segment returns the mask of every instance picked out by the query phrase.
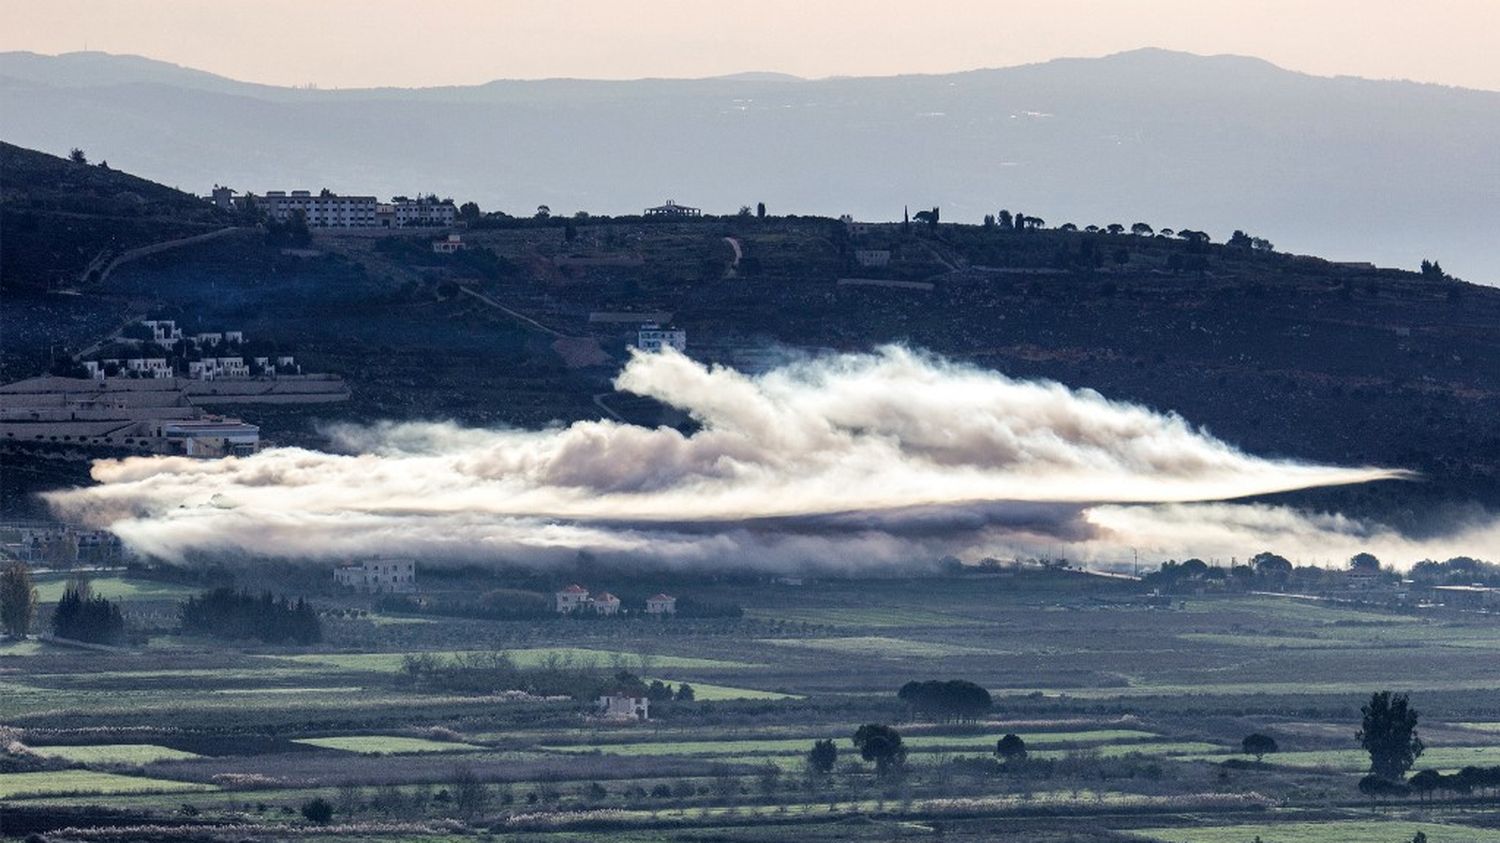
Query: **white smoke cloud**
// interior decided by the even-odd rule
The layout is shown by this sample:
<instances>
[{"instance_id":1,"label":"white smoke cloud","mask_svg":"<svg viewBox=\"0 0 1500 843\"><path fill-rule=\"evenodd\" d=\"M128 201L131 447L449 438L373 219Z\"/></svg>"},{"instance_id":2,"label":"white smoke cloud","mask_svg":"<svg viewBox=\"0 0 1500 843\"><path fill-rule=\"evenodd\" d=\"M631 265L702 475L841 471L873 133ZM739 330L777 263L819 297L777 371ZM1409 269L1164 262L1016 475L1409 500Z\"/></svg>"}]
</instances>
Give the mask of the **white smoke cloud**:
<instances>
[{"instance_id":1,"label":"white smoke cloud","mask_svg":"<svg viewBox=\"0 0 1500 843\"><path fill-rule=\"evenodd\" d=\"M1182 547L1180 554L1208 555L1199 545L1249 553L1288 537L1308 542L1374 530L1347 520L1313 517L1271 508L1201 502L1407 476L1396 469L1316 465L1248 456L1179 418L1053 383L1022 381L894 346L868 354L831 355L787 364L759 376L703 365L675 353L635 354L615 381L618 387L686 410L698 426L693 433L597 420L538 430L480 430L440 422L337 427L329 431L338 454L279 447L248 457L206 461L175 457L136 457L95 462L93 487L49 493L48 500L61 515L105 525L142 552L173 559L195 550L335 559L377 553L548 564L587 551L604 558L687 565L901 567L947 555L998 555L1065 542L1078 556L1107 558L1130 546Z\"/></svg>"}]
</instances>

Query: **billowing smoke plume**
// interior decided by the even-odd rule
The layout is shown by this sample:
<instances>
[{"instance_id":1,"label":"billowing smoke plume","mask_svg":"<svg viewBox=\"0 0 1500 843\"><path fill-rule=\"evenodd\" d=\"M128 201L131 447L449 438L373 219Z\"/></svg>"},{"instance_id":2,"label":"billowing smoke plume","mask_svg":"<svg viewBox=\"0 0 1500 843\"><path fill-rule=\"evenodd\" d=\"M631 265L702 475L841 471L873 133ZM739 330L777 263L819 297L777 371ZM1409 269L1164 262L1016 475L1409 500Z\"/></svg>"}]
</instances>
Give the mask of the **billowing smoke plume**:
<instances>
[{"instance_id":1,"label":"billowing smoke plume","mask_svg":"<svg viewBox=\"0 0 1500 843\"><path fill-rule=\"evenodd\" d=\"M338 454L279 447L245 458L204 461L174 456L97 461L94 487L51 493L48 500L63 515L105 525L143 552L176 559L191 551L237 551L256 555L333 558L383 553L538 564L574 559L581 550L609 560L689 565L891 567L927 562L944 555L997 556L1065 543L1079 554L1107 557L1130 545L1172 554L1254 551L1282 532L1306 540L1370 538L1370 528L1340 519L1319 521L1284 510L1202 503L1282 491L1401 477L1403 472L1369 467L1347 468L1261 459L1244 454L1176 417L1047 382L1024 382L893 346L871 354L835 355L794 362L757 376L702 365L676 353L636 354L617 378L615 386L683 409L697 422L694 433L595 420L539 430L479 430L439 422L331 429Z\"/></svg>"}]
</instances>

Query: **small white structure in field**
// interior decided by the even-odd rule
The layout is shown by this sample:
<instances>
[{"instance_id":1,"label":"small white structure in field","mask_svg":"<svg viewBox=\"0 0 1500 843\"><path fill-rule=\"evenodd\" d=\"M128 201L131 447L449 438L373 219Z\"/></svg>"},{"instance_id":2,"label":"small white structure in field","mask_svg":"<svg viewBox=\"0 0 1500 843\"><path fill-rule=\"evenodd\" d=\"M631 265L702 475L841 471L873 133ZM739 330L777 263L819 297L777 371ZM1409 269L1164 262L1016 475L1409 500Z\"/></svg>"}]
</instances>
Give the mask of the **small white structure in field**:
<instances>
[{"instance_id":1,"label":"small white structure in field","mask_svg":"<svg viewBox=\"0 0 1500 843\"><path fill-rule=\"evenodd\" d=\"M378 558L340 566L334 570L334 579L339 585L371 593L411 593L416 591L414 559Z\"/></svg>"},{"instance_id":2,"label":"small white structure in field","mask_svg":"<svg viewBox=\"0 0 1500 843\"><path fill-rule=\"evenodd\" d=\"M564 614L571 613L590 604L589 591L581 586L575 583L555 593L556 605L556 611Z\"/></svg>"},{"instance_id":3,"label":"small white structure in field","mask_svg":"<svg viewBox=\"0 0 1500 843\"><path fill-rule=\"evenodd\" d=\"M664 593L660 593L647 599L645 605L645 610L647 614L660 616L674 614L676 609L676 598Z\"/></svg>"},{"instance_id":4,"label":"small white structure in field","mask_svg":"<svg viewBox=\"0 0 1500 843\"><path fill-rule=\"evenodd\" d=\"M445 239L432 241L432 249L434 253L443 254L452 254L465 248L465 245L460 234L449 234Z\"/></svg>"},{"instance_id":5,"label":"small white structure in field","mask_svg":"<svg viewBox=\"0 0 1500 843\"><path fill-rule=\"evenodd\" d=\"M687 342L685 330L669 327L664 329L655 323L647 323L639 327L636 346L646 352L657 352L669 347L685 354Z\"/></svg>"},{"instance_id":6,"label":"small white structure in field","mask_svg":"<svg viewBox=\"0 0 1500 843\"><path fill-rule=\"evenodd\" d=\"M598 703L599 714L603 719L642 721L649 720L649 699L645 697L635 696L619 691L599 697Z\"/></svg>"},{"instance_id":7,"label":"small white structure in field","mask_svg":"<svg viewBox=\"0 0 1500 843\"><path fill-rule=\"evenodd\" d=\"M621 602L619 598L608 592L603 592L593 596L591 602L594 609L599 615L616 615L620 610Z\"/></svg>"}]
</instances>

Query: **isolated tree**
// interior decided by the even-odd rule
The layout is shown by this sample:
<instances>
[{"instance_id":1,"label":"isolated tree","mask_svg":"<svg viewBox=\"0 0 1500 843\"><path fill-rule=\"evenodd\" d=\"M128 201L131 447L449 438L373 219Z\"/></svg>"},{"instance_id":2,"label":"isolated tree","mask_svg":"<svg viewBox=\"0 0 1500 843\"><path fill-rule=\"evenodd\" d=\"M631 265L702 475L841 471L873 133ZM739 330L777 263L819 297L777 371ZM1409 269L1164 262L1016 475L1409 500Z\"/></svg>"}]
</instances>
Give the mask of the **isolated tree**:
<instances>
[{"instance_id":1,"label":"isolated tree","mask_svg":"<svg viewBox=\"0 0 1500 843\"><path fill-rule=\"evenodd\" d=\"M477 221L481 218L482 214L480 207L474 201L468 201L459 206L458 213L460 219L471 223Z\"/></svg>"},{"instance_id":2,"label":"isolated tree","mask_svg":"<svg viewBox=\"0 0 1500 843\"><path fill-rule=\"evenodd\" d=\"M549 219L551 215L550 206L543 204L538 206L535 214L535 218L540 219Z\"/></svg>"},{"instance_id":3,"label":"isolated tree","mask_svg":"<svg viewBox=\"0 0 1500 843\"><path fill-rule=\"evenodd\" d=\"M1380 569L1380 562L1378 558L1367 552L1359 552L1349 559L1349 570L1369 572L1378 572Z\"/></svg>"},{"instance_id":4,"label":"isolated tree","mask_svg":"<svg viewBox=\"0 0 1500 843\"><path fill-rule=\"evenodd\" d=\"M1058 227L1058 231L1069 232L1074 232L1078 231L1078 226L1072 222L1067 222Z\"/></svg>"},{"instance_id":5,"label":"isolated tree","mask_svg":"<svg viewBox=\"0 0 1500 843\"><path fill-rule=\"evenodd\" d=\"M894 770L900 769L904 765L907 753L899 733L889 725L875 724L864 724L853 735L853 742L864 760L875 763L878 775L884 776Z\"/></svg>"},{"instance_id":6,"label":"isolated tree","mask_svg":"<svg viewBox=\"0 0 1500 843\"><path fill-rule=\"evenodd\" d=\"M0 632L15 638L25 638L35 614L37 595L32 583L28 567L17 560L8 565L0 574Z\"/></svg>"},{"instance_id":7,"label":"isolated tree","mask_svg":"<svg viewBox=\"0 0 1500 843\"><path fill-rule=\"evenodd\" d=\"M1150 225L1143 222L1136 222L1131 227L1131 232L1138 236L1148 236L1153 234L1154 230Z\"/></svg>"},{"instance_id":8,"label":"isolated tree","mask_svg":"<svg viewBox=\"0 0 1500 843\"><path fill-rule=\"evenodd\" d=\"M1399 780L1421 755L1425 748L1416 731L1419 713L1409 706L1407 695L1383 691L1373 693L1369 703L1362 707L1362 726L1355 738L1371 757L1370 772L1390 780Z\"/></svg>"},{"instance_id":9,"label":"isolated tree","mask_svg":"<svg viewBox=\"0 0 1500 843\"><path fill-rule=\"evenodd\" d=\"M741 205L736 215L742 218L749 218L752 214L752 208L748 205Z\"/></svg>"},{"instance_id":10,"label":"isolated tree","mask_svg":"<svg viewBox=\"0 0 1500 843\"><path fill-rule=\"evenodd\" d=\"M70 150L69 157L70 161L77 164L87 164L87 159L83 149L74 147Z\"/></svg>"},{"instance_id":11,"label":"isolated tree","mask_svg":"<svg viewBox=\"0 0 1500 843\"><path fill-rule=\"evenodd\" d=\"M987 229L993 229L996 225L996 219L994 214L984 214L982 226Z\"/></svg>"},{"instance_id":12,"label":"isolated tree","mask_svg":"<svg viewBox=\"0 0 1500 843\"><path fill-rule=\"evenodd\" d=\"M1117 235L1123 233L1124 229L1124 225L1117 223L1113 223L1106 226L1106 231L1110 234Z\"/></svg>"},{"instance_id":13,"label":"isolated tree","mask_svg":"<svg viewBox=\"0 0 1500 843\"><path fill-rule=\"evenodd\" d=\"M756 215L758 219L764 219L766 216L766 206L764 202L757 202L756 211Z\"/></svg>"},{"instance_id":14,"label":"isolated tree","mask_svg":"<svg viewBox=\"0 0 1500 843\"><path fill-rule=\"evenodd\" d=\"M1252 557L1250 562L1258 575L1271 578L1283 578L1290 575L1293 569L1293 565L1290 561L1279 555L1269 552L1261 552Z\"/></svg>"},{"instance_id":15,"label":"isolated tree","mask_svg":"<svg viewBox=\"0 0 1500 843\"><path fill-rule=\"evenodd\" d=\"M1260 733L1253 733L1242 739L1242 753L1249 755L1254 755L1257 762L1261 761L1264 755L1278 752L1278 746L1273 737Z\"/></svg>"},{"instance_id":16,"label":"isolated tree","mask_svg":"<svg viewBox=\"0 0 1500 843\"><path fill-rule=\"evenodd\" d=\"M488 806L489 792L485 785L480 781L471 768L464 766L455 768L451 783L455 807L460 817L467 820L473 819L483 813Z\"/></svg>"},{"instance_id":17,"label":"isolated tree","mask_svg":"<svg viewBox=\"0 0 1500 843\"><path fill-rule=\"evenodd\" d=\"M809 770L817 774L826 775L832 771L836 763L838 755L837 745L832 739L816 740L808 752L806 758L806 763Z\"/></svg>"},{"instance_id":18,"label":"isolated tree","mask_svg":"<svg viewBox=\"0 0 1500 843\"><path fill-rule=\"evenodd\" d=\"M997 214L996 219L999 227L1007 229L1013 228L1013 219L1010 211L1001 209Z\"/></svg>"},{"instance_id":19,"label":"isolated tree","mask_svg":"<svg viewBox=\"0 0 1500 843\"><path fill-rule=\"evenodd\" d=\"M1028 752L1024 740L1014 733L1008 733L998 740L996 746L995 754L1007 762L1027 760Z\"/></svg>"},{"instance_id":20,"label":"isolated tree","mask_svg":"<svg viewBox=\"0 0 1500 843\"><path fill-rule=\"evenodd\" d=\"M684 682L678 686L675 696L676 701L683 702L690 702L695 700L695 692L691 685Z\"/></svg>"},{"instance_id":21,"label":"isolated tree","mask_svg":"<svg viewBox=\"0 0 1500 843\"><path fill-rule=\"evenodd\" d=\"M301 813L308 821L321 824L329 822L333 815L333 807L329 802L319 796L304 803L301 807Z\"/></svg>"}]
</instances>

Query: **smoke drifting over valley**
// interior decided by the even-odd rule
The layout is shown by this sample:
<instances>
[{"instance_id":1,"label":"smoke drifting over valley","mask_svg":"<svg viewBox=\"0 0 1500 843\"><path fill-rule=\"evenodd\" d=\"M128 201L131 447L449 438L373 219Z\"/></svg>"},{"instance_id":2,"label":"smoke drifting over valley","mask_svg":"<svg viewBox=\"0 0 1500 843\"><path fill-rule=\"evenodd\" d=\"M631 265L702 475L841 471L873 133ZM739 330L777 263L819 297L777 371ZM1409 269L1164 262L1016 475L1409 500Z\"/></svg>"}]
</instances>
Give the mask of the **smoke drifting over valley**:
<instances>
[{"instance_id":1,"label":"smoke drifting over valley","mask_svg":"<svg viewBox=\"0 0 1500 843\"><path fill-rule=\"evenodd\" d=\"M1137 547L1144 556L1245 556L1263 549L1335 559L1368 549L1405 565L1429 549L1495 539L1497 530L1419 545L1382 526L1269 506L1221 503L1252 495L1405 477L1396 469L1316 465L1248 456L1178 417L1047 382L1025 382L894 346L866 354L831 355L795 362L756 376L702 365L676 353L636 354L616 379L617 388L682 408L697 424L692 433L595 420L539 430L479 430L439 422L330 429L337 454L278 447L245 458L202 461L177 457L137 457L94 463L96 486L48 494L58 514L105 526L142 552L177 560L199 552L324 559L398 552L423 557L546 565L574 560L581 550L617 564L880 570L924 565L948 554L968 559L1061 550L1076 558L1117 561Z\"/></svg>"}]
</instances>

